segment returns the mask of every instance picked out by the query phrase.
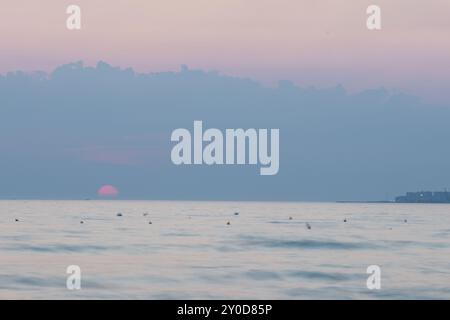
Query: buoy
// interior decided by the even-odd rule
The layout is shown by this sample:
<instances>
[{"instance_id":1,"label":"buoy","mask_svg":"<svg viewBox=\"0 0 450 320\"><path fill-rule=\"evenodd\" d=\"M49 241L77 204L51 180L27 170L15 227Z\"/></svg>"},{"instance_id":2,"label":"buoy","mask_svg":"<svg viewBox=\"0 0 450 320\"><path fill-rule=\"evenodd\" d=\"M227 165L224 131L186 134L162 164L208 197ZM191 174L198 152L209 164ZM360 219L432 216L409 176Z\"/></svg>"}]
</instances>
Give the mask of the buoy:
<instances>
[{"instance_id":1,"label":"buoy","mask_svg":"<svg viewBox=\"0 0 450 320\"><path fill-rule=\"evenodd\" d=\"M306 223L306 226L309 231L311 228L311 227L309 223Z\"/></svg>"},{"instance_id":2,"label":"buoy","mask_svg":"<svg viewBox=\"0 0 450 320\"><path fill-rule=\"evenodd\" d=\"M123 216L122 213L117 213L118 218L119 217Z\"/></svg>"},{"instance_id":3,"label":"buoy","mask_svg":"<svg viewBox=\"0 0 450 320\"><path fill-rule=\"evenodd\" d=\"M228 220L227 225L231 225L231 224Z\"/></svg>"}]
</instances>

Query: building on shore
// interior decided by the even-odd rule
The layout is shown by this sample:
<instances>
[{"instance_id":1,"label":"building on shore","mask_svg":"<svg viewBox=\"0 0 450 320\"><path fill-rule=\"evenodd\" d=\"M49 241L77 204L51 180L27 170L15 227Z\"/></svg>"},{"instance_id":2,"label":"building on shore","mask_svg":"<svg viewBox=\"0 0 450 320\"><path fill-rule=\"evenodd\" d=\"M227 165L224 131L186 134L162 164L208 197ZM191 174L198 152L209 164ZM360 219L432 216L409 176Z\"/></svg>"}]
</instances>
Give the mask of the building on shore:
<instances>
[{"instance_id":1,"label":"building on shore","mask_svg":"<svg viewBox=\"0 0 450 320\"><path fill-rule=\"evenodd\" d=\"M450 192L446 191L435 192L427 191L422 191L420 192L407 192L406 195L396 197L394 202L401 203L450 203Z\"/></svg>"}]
</instances>

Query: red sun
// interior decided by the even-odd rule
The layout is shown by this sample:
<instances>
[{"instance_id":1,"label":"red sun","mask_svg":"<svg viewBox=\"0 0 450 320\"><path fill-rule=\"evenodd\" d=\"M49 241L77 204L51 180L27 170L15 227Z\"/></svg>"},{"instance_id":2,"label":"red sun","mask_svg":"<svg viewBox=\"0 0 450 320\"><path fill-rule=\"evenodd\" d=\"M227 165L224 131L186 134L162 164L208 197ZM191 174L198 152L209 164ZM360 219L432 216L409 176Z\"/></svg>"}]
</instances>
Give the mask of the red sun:
<instances>
[{"instance_id":1,"label":"red sun","mask_svg":"<svg viewBox=\"0 0 450 320\"><path fill-rule=\"evenodd\" d=\"M97 192L98 196L103 197L114 197L118 196L119 192L117 188L111 185L103 185Z\"/></svg>"}]
</instances>

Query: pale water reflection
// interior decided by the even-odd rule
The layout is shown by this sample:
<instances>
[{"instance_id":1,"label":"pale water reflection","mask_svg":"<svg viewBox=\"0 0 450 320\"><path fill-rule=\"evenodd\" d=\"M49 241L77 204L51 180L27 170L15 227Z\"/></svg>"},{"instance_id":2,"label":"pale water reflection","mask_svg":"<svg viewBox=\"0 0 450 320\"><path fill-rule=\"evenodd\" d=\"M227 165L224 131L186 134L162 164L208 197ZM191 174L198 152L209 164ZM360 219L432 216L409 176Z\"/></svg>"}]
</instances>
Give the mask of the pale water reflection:
<instances>
[{"instance_id":1,"label":"pale water reflection","mask_svg":"<svg viewBox=\"0 0 450 320\"><path fill-rule=\"evenodd\" d=\"M450 205L297 203L267 202L167 202L145 201L0 201L0 298L39 299L119 298L156 299L164 298L201 299L253 298L258 299L327 299L450 298ZM66 287L66 268L70 265L79 265L82 271L82 290L69 292ZM380 265L382 273L381 290L368 290L366 286L366 268L370 265Z\"/></svg>"}]
</instances>

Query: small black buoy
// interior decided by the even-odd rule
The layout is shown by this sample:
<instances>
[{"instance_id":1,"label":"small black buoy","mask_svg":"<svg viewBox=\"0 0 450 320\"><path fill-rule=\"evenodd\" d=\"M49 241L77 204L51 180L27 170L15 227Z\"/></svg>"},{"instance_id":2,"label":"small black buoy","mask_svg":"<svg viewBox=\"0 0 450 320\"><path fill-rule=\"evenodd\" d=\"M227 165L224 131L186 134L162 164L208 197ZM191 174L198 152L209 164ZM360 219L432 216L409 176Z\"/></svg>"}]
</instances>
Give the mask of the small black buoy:
<instances>
[{"instance_id":1,"label":"small black buoy","mask_svg":"<svg viewBox=\"0 0 450 320\"><path fill-rule=\"evenodd\" d=\"M152 224L152 221L149 221L149 224Z\"/></svg>"},{"instance_id":2,"label":"small black buoy","mask_svg":"<svg viewBox=\"0 0 450 320\"><path fill-rule=\"evenodd\" d=\"M80 221L80 224L84 224L84 221Z\"/></svg>"},{"instance_id":3,"label":"small black buoy","mask_svg":"<svg viewBox=\"0 0 450 320\"><path fill-rule=\"evenodd\" d=\"M235 216L239 215L239 212L235 212L234 214Z\"/></svg>"},{"instance_id":4,"label":"small black buoy","mask_svg":"<svg viewBox=\"0 0 450 320\"><path fill-rule=\"evenodd\" d=\"M118 218L119 217L123 216L122 213L117 213Z\"/></svg>"},{"instance_id":5,"label":"small black buoy","mask_svg":"<svg viewBox=\"0 0 450 320\"><path fill-rule=\"evenodd\" d=\"M342 220L345 222L343 223L347 222L347 219Z\"/></svg>"},{"instance_id":6,"label":"small black buoy","mask_svg":"<svg viewBox=\"0 0 450 320\"><path fill-rule=\"evenodd\" d=\"M311 228L311 227L309 223L306 223L306 226L309 231Z\"/></svg>"},{"instance_id":7,"label":"small black buoy","mask_svg":"<svg viewBox=\"0 0 450 320\"><path fill-rule=\"evenodd\" d=\"M18 220L16 217L15 222L19 222L19 218Z\"/></svg>"},{"instance_id":8,"label":"small black buoy","mask_svg":"<svg viewBox=\"0 0 450 320\"><path fill-rule=\"evenodd\" d=\"M143 213L143 216L148 216L148 213Z\"/></svg>"},{"instance_id":9,"label":"small black buoy","mask_svg":"<svg viewBox=\"0 0 450 320\"><path fill-rule=\"evenodd\" d=\"M293 219L290 215L289 220L293 220Z\"/></svg>"},{"instance_id":10,"label":"small black buoy","mask_svg":"<svg viewBox=\"0 0 450 320\"><path fill-rule=\"evenodd\" d=\"M231 224L228 220L227 225L231 225Z\"/></svg>"},{"instance_id":11,"label":"small black buoy","mask_svg":"<svg viewBox=\"0 0 450 320\"><path fill-rule=\"evenodd\" d=\"M407 223L407 219L406 220L405 218L404 223Z\"/></svg>"}]
</instances>

